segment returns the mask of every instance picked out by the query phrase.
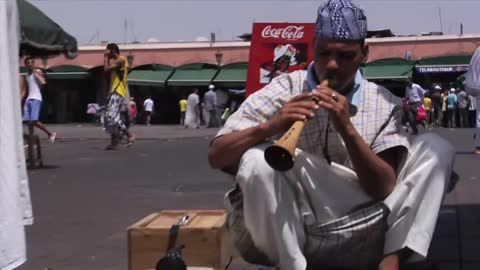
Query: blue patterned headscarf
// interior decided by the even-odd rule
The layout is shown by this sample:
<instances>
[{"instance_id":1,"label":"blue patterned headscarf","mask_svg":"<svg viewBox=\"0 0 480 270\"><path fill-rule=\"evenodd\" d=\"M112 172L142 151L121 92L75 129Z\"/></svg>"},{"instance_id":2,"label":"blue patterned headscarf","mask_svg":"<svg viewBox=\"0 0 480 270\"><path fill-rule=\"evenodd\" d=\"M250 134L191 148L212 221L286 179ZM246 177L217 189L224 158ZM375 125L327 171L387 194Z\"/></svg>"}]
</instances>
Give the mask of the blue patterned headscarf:
<instances>
[{"instance_id":1,"label":"blue patterned headscarf","mask_svg":"<svg viewBox=\"0 0 480 270\"><path fill-rule=\"evenodd\" d=\"M332 40L361 40L367 38L367 19L363 10L350 0L329 0L318 8L318 15L315 27L315 36L321 38Z\"/></svg>"}]
</instances>

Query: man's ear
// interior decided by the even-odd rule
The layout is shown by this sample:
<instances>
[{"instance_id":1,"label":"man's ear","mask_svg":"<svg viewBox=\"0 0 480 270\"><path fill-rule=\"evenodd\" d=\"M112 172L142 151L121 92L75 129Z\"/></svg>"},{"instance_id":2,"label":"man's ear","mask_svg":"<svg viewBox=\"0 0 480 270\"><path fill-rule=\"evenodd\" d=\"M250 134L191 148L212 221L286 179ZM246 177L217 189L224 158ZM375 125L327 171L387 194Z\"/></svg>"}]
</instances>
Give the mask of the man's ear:
<instances>
[{"instance_id":1,"label":"man's ear","mask_svg":"<svg viewBox=\"0 0 480 270\"><path fill-rule=\"evenodd\" d=\"M362 49L363 57L363 63L367 63L367 62L369 55L369 45L367 44L366 43Z\"/></svg>"}]
</instances>

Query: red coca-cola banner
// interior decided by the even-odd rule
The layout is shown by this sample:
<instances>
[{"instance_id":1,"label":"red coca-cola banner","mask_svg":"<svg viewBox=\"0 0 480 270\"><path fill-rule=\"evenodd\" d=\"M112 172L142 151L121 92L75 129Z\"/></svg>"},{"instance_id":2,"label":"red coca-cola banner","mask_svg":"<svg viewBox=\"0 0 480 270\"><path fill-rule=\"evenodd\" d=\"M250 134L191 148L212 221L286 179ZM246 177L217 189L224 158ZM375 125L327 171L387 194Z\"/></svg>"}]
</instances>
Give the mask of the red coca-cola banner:
<instances>
[{"instance_id":1,"label":"red coca-cola banner","mask_svg":"<svg viewBox=\"0 0 480 270\"><path fill-rule=\"evenodd\" d=\"M313 60L312 46L314 27L314 23L254 23L252 33L246 89L247 96L260 89L271 81L276 76L298 70L307 69L308 65Z\"/></svg>"}]
</instances>

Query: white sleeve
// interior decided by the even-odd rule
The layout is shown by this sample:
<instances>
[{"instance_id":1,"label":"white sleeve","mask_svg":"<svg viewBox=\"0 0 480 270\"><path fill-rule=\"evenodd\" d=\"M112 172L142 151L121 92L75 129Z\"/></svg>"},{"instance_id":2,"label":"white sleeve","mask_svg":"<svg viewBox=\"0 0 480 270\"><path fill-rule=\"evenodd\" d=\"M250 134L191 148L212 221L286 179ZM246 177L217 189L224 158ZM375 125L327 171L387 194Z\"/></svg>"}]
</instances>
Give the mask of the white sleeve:
<instances>
[{"instance_id":1,"label":"white sleeve","mask_svg":"<svg viewBox=\"0 0 480 270\"><path fill-rule=\"evenodd\" d=\"M464 85L465 83L465 88L468 94L474 96L479 96L480 94L480 46L475 52L472 58L470 63L468 73L467 71L465 80Z\"/></svg>"},{"instance_id":2,"label":"white sleeve","mask_svg":"<svg viewBox=\"0 0 480 270\"><path fill-rule=\"evenodd\" d=\"M424 95L427 91L422 87L423 86L418 85L418 86Z\"/></svg>"},{"instance_id":3,"label":"white sleeve","mask_svg":"<svg viewBox=\"0 0 480 270\"><path fill-rule=\"evenodd\" d=\"M266 122L276 114L283 106L287 102L292 98L292 85L291 80L288 75L283 75L275 78L268 85L249 96L241 105L234 114L230 116L225 124L217 134L215 138L229 133L238 131L253 127Z\"/></svg>"}]
</instances>

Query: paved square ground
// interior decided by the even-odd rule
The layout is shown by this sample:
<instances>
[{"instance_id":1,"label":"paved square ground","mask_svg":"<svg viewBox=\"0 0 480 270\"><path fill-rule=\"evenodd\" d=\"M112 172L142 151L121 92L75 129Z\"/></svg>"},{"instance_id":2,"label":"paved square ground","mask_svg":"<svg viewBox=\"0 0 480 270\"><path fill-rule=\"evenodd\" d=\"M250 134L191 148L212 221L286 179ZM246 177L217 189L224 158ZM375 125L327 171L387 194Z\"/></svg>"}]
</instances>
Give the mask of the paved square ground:
<instances>
[{"instance_id":1,"label":"paved square ground","mask_svg":"<svg viewBox=\"0 0 480 270\"><path fill-rule=\"evenodd\" d=\"M55 126L60 138L54 145L43 141L46 168L30 171L30 184L34 210L35 224L27 228L28 262L19 269L29 270L50 268L56 270L110 270L127 269L126 228L148 214L164 209L223 209L223 195L232 185L232 178L210 169L207 162L208 143L215 130L187 130L177 127L136 127L140 139L132 148L114 152L102 151L107 142L106 137L100 129L95 127ZM452 142L457 149L456 170L461 178L455 190L447 196L445 205L442 209L430 253L430 258L439 264L441 270L480 270L480 250L477 246L480 239L480 157L471 154L473 130L454 130L442 129L435 131Z\"/></svg>"}]
</instances>

